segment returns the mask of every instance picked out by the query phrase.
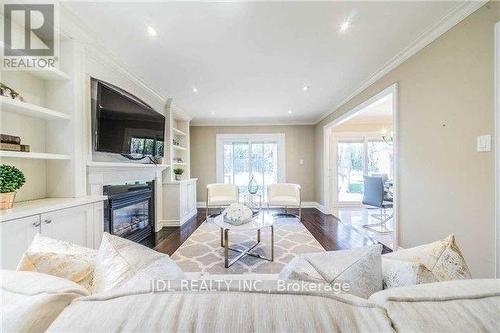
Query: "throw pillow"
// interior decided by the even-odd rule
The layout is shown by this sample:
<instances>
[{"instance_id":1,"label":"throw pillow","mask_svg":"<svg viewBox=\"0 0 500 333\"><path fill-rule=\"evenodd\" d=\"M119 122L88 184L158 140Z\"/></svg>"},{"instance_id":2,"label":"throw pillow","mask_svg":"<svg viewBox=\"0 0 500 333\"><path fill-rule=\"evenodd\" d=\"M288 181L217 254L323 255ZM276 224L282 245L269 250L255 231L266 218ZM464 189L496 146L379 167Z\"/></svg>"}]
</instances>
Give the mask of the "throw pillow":
<instances>
[{"instance_id":1,"label":"throw pillow","mask_svg":"<svg viewBox=\"0 0 500 333\"><path fill-rule=\"evenodd\" d=\"M184 275L181 269L166 255L126 239L114 236L104 233L100 247L96 259L94 277L94 285L93 292L96 293L123 287L130 288L134 286L128 281L138 281L165 280L183 279Z\"/></svg>"},{"instance_id":2,"label":"throw pillow","mask_svg":"<svg viewBox=\"0 0 500 333\"><path fill-rule=\"evenodd\" d=\"M423 264L433 275L436 281L444 281L462 279L470 279L471 275L465 260L455 241L455 237L451 235L446 238L435 242L411 248L398 251L382 256L382 262L386 259L394 259Z\"/></svg>"},{"instance_id":3,"label":"throw pillow","mask_svg":"<svg viewBox=\"0 0 500 333\"><path fill-rule=\"evenodd\" d=\"M437 281L432 273L423 265L417 262L398 260L385 258L382 255L382 270L384 286L384 289L427 283L435 282Z\"/></svg>"},{"instance_id":4,"label":"throw pillow","mask_svg":"<svg viewBox=\"0 0 500 333\"><path fill-rule=\"evenodd\" d=\"M98 251L80 246L68 242L57 240L37 234L28 249L23 255L17 267L17 271L30 271L48 274L75 282L88 290L92 289L94 262Z\"/></svg>"},{"instance_id":5,"label":"throw pillow","mask_svg":"<svg viewBox=\"0 0 500 333\"><path fill-rule=\"evenodd\" d=\"M378 291L382 290L381 253L382 249L382 245L374 245L350 250L334 251L306 254L299 256L286 265L280 274L281 279L310 281L315 282L325 282L331 284L338 282L348 283L350 287L349 293L361 297L367 298L372 294Z\"/></svg>"}]
</instances>

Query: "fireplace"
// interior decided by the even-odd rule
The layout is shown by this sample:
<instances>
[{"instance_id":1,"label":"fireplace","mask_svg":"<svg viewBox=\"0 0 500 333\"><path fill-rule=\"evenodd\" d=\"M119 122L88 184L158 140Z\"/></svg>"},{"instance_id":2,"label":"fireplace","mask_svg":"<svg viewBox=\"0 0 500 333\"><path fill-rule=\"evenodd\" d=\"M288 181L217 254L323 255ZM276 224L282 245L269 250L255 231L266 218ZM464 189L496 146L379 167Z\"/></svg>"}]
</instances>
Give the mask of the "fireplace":
<instances>
[{"instance_id":1,"label":"fireplace","mask_svg":"<svg viewBox=\"0 0 500 333\"><path fill-rule=\"evenodd\" d=\"M128 185L108 185L103 187L103 193L108 196L108 200L104 205L104 230L114 235L132 240L136 242L141 242L153 236L154 228L154 181L148 183Z\"/></svg>"}]
</instances>

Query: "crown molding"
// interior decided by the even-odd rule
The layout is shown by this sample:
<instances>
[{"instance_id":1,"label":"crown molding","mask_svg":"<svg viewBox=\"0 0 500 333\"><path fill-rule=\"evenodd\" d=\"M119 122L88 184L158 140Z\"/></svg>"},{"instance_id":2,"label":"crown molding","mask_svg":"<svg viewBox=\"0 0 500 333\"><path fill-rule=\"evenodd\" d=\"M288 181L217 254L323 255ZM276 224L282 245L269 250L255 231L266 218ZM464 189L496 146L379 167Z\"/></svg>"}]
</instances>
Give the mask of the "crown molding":
<instances>
[{"instance_id":1,"label":"crown molding","mask_svg":"<svg viewBox=\"0 0 500 333\"><path fill-rule=\"evenodd\" d=\"M286 123L278 123L280 122L274 123L270 122L264 123L253 123L249 122L227 123L222 122L214 123L192 122L189 126L200 127L242 127L265 126L311 126L316 125L316 122L310 122L296 123L292 122Z\"/></svg>"},{"instance_id":2,"label":"crown molding","mask_svg":"<svg viewBox=\"0 0 500 333\"><path fill-rule=\"evenodd\" d=\"M477 1L467 1L461 4L451 11L438 22L429 29L416 38L411 44L400 52L378 70L366 81L346 98L322 115L314 124L317 124L336 111L340 107L348 102L384 76L438 38L488 2L487 0L481 0Z\"/></svg>"}]
</instances>

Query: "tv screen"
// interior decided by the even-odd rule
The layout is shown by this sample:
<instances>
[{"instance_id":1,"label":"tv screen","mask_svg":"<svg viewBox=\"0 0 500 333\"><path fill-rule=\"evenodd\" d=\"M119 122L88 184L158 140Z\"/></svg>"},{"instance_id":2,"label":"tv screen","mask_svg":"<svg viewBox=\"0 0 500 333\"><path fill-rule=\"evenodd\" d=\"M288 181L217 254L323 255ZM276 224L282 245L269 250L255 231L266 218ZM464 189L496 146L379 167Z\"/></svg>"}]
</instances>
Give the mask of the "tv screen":
<instances>
[{"instance_id":1,"label":"tv screen","mask_svg":"<svg viewBox=\"0 0 500 333\"><path fill-rule=\"evenodd\" d=\"M119 88L93 78L92 83L92 103L94 106L94 116L95 150L99 152L116 153L127 156L138 157L150 156L159 157L163 156L165 120L165 116L157 112L148 105L136 97Z\"/></svg>"}]
</instances>

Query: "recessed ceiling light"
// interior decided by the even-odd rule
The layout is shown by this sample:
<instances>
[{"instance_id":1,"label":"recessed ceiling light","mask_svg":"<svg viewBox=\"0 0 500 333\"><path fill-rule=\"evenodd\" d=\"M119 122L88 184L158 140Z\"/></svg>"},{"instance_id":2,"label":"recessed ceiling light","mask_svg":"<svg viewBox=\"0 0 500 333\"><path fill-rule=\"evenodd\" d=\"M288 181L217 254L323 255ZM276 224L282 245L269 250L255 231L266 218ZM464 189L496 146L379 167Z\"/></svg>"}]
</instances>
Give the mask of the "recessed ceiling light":
<instances>
[{"instance_id":1,"label":"recessed ceiling light","mask_svg":"<svg viewBox=\"0 0 500 333\"><path fill-rule=\"evenodd\" d=\"M149 36L154 37L158 34L157 33L155 29L153 27L149 26L147 28L147 32Z\"/></svg>"},{"instance_id":2,"label":"recessed ceiling light","mask_svg":"<svg viewBox=\"0 0 500 333\"><path fill-rule=\"evenodd\" d=\"M193 94L194 93L198 93L198 89L196 87L192 87Z\"/></svg>"},{"instance_id":3,"label":"recessed ceiling light","mask_svg":"<svg viewBox=\"0 0 500 333\"><path fill-rule=\"evenodd\" d=\"M339 27L339 32L344 33L350 28L351 24L349 20L345 20Z\"/></svg>"},{"instance_id":4,"label":"recessed ceiling light","mask_svg":"<svg viewBox=\"0 0 500 333\"><path fill-rule=\"evenodd\" d=\"M303 91L306 91L310 89L310 86L306 85L303 87Z\"/></svg>"},{"instance_id":5,"label":"recessed ceiling light","mask_svg":"<svg viewBox=\"0 0 500 333\"><path fill-rule=\"evenodd\" d=\"M213 110L210 114L212 115L210 116L214 116L215 114L215 112Z\"/></svg>"},{"instance_id":6,"label":"recessed ceiling light","mask_svg":"<svg viewBox=\"0 0 500 333\"><path fill-rule=\"evenodd\" d=\"M288 110L288 114L291 115L292 114L292 110Z\"/></svg>"}]
</instances>

